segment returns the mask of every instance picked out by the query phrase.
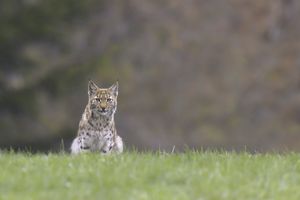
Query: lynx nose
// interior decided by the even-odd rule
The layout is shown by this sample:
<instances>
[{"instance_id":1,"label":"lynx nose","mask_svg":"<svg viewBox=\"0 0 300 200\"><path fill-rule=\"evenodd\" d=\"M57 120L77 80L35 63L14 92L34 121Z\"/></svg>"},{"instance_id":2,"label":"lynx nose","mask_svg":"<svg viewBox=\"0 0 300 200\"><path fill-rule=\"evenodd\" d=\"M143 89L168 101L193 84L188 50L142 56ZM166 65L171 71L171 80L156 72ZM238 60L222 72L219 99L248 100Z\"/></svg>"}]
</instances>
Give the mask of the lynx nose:
<instances>
[{"instance_id":1,"label":"lynx nose","mask_svg":"<svg viewBox=\"0 0 300 200\"><path fill-rule=\"evenodd\" d=\"M100 107L102 111L105 111L106 107L106 104L105 103L101 103L100 106Z\"/></svg>"}]
</instances>

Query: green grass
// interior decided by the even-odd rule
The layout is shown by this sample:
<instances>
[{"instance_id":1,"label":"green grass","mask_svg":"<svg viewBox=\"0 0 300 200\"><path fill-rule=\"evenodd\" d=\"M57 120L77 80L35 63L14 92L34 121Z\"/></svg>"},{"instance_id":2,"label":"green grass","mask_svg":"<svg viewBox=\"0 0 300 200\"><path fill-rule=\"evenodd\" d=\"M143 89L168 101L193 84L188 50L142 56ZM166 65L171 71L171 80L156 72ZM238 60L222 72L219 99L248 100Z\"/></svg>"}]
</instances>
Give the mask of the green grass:
<instances>
[{"instance_id":1,"label":"green grass","mask_svg":"<svg viewBox=\"0 0 300 200\"><path fill-rule=\"evenodd\" d=\"M147 199L155 200L164 199L168 200L179 199L217 199L239 200L248 199L286 199L293 200L300 199L300 160L299 154L293 153L281 154L259 154L216 152L207 152L190 152L177 154L128 152L121 155L103 156L95 154L85 154L77 156L71 156L67 154L52 154L48 155L40 154L0 153L0 199L49 199L53 200L66 199L102 199L106 200L113 199L119 200L134 199L140 200Z\"/></svg>"}]
</instances>

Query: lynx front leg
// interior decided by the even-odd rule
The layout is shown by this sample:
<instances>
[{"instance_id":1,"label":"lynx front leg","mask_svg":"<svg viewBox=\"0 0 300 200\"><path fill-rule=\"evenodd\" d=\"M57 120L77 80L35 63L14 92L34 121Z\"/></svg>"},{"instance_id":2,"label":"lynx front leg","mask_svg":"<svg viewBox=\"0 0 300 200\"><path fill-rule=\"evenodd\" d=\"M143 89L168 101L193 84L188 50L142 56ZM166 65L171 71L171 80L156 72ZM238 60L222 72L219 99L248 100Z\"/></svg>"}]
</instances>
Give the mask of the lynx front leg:
<instances>
[{"instance_id":1,"label":"lynx front leg","mask_svg":"<svg viewBox=\"0 0 300 200\"><path fill-rule=\"evenodd\" d=\"M110 154L111 151L114 144L111 138L105 141L105 142L100 149L100 152L103 154Z\"/></svg>"},{"instance_id":2,"label":"lynx front leg","mask_svg":"<svg viewBox=\"0 0 300 200\"><path fill-rule=\"evenodd\" d=\"M77 137L73 140L71 147L71 152L72 154L76 154L84 152L87 152L91 150L91 144L92 146L91 139L92 138L89 138L85 135L81 135Z\"/></svg>"}]
</instances>

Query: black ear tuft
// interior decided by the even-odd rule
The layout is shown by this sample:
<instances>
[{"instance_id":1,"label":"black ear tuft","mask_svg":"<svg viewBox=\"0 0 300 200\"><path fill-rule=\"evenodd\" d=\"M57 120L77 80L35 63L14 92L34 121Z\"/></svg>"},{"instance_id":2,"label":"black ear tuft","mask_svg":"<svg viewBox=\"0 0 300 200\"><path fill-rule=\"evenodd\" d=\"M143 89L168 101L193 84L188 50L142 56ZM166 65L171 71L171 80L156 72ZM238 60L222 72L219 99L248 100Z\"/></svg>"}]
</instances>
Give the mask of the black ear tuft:
<instances>
[{"instance_id":1,"label":"black ear tuft","mask_svg":"<svg viewBox=\"0 0 300 200\"><path fill-rule=\"evenodd\" d=\"M98 88L98 86L91 80L89 80L88 87L88 95L91 96L95 94Z\"/></svg>"}]
</instances>

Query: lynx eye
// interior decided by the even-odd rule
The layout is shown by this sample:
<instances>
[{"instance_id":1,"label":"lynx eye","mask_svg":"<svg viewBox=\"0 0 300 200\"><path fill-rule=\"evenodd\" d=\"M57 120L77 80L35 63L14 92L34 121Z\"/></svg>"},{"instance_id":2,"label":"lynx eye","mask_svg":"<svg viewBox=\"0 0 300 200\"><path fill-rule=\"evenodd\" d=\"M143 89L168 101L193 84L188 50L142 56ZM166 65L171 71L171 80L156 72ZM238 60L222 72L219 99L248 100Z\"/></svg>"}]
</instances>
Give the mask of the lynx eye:
<instances>
[{"instance_id":1,"label":"lynx eye","mask_svg":"<svg viewBox=\"0 0 300 200\"><path fill-rule=\"evenodd\" d=\"M112 100L112 98L107 98L107 102L111 102Z\"/></svg>"},{"instance_id":2,"label":"lynx eye","mask_svg":"<svg viewBox=\"0 0 300 200\"><path fill-rule=\"evenodd\" d=\"M100 98L95 98L95 101L100 102Z\"/></svg>"}]
</instances>

